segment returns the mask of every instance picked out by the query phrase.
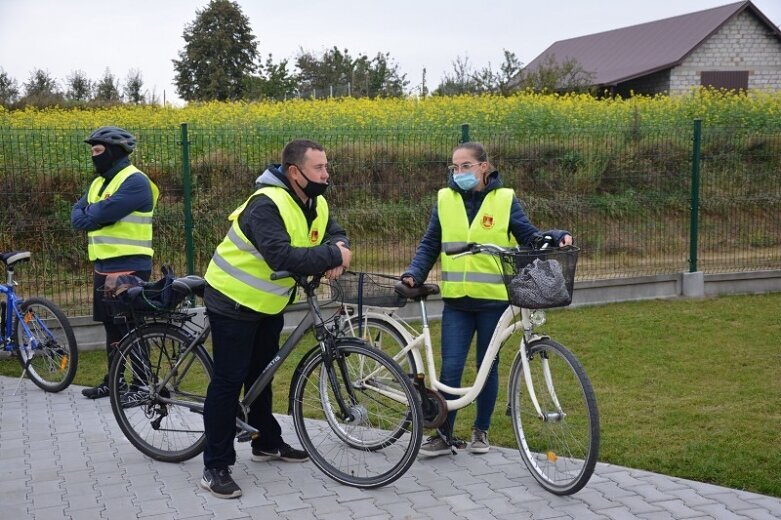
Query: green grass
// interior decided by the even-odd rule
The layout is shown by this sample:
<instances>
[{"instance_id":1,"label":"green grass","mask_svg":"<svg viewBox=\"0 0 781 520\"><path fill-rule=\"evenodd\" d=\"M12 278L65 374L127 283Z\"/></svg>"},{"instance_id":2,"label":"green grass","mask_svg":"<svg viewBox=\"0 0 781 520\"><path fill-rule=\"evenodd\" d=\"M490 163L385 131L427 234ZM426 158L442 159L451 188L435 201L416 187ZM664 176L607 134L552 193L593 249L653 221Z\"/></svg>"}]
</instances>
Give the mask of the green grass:
<instances>
[{"instance_id":1,"label":"green grass","mask_svg":"<svg viewBox=\"0 0 781 520\"><path fill-rule=\"evenodd\" d=\"M602 431L600 461L781 497L781 478L777 469L781 466L781 351L777 345L781 332L781 294L621 303L551 311L543 331L572 349L583 363L595 389L599 405ZM510 419L504 415L507 373L514 354L509 344L501 354L501 386L491 430L491 441L497 445L515 447ZM105 354L96 350L80 354L80 366L74 384L89 385L100 379L105 371ZM277 412L285 413L287 389L295 363L308 348L302 348L295 352L274 381ZM473 405L459 412L456 434L467 437L474 417ZM0 375L19 376L19 367L15 360L0 360ZM314 340L308 337L301 347L314 346ZM438 342L438 323L432 335ZM465 379L473 375L468 369Z\"/></svg>"}]
</instances>

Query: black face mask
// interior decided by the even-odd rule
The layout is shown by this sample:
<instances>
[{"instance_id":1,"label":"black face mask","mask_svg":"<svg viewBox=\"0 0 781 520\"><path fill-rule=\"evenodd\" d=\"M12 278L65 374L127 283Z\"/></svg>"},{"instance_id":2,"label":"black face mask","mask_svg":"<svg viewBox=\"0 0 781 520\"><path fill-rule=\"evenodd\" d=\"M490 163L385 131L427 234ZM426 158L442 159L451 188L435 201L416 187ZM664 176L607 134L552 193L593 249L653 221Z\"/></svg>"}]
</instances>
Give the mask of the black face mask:
<instances>
[{"instance_id":1,"label":"black face mask","mask_svg":"<svg viewBox=\"0 0 781 520\"><path fill-rule=\"evenodd\" d=\"M296 181L297 186L301 189L306 196L310 198L316 198L316 197L324 194L326 190L329 186L329 182L323 183L318 183L313 181L305 174L301 168L296 165L296 166L304 177L308 182L307 187L303 187Z\"/></svg>"},{"instance_id":2,"label":"black face mask","mask_svg":"<svg viewBox=\"0 0 781 520\"><path fill-rule=\"evenodd\" d=\"M114 163L114 158L107 146L105 151L98 155L93 155L92 159L96 173L100 176L110 170Z\"/></svg>"}]
</instances>

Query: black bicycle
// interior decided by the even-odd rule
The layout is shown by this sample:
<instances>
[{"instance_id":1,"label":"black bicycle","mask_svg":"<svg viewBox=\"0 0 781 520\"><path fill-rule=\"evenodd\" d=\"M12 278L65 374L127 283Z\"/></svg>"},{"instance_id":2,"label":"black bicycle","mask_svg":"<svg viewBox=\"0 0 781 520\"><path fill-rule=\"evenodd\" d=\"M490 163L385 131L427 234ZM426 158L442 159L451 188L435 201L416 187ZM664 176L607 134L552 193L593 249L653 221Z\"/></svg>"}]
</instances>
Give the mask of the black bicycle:
<instances>
[{"instance_id":1,"label":"black bicycle","mask_svg":"<svg viewBox=\"0 0 781 520\"><path fill-rule=\"evenodd\" d=\"M238 440L248 440L259 432L246 422L249 408L309 330L314 330L317 344L303 356L293 374L288 397L288 409L301 444L317 467L337 482L361 488L381 487L398 479L413 463L421 445L423 426L420 399L410 380L390 357L356 338L344 337L332 320L323 318L317 294L321 276L309 277L280 272L274 278L291 276L306 295L307 313L239 403L240 415L236 421ZM169 289L178 296L169 299L165 309L155 304L158 289L141 286L128 289L123 298L129 318L136 324L120 343L109 374L112 409L122 431L134 446L149 457L162 461L177 462L196 457L205 447L205 438L202 415L206 391L213 372L212 361L205 347L210 330L206 317L172 308L189 295L202 295L204 280L190 276L173 280Z\"/></svg>"}]
</instances>

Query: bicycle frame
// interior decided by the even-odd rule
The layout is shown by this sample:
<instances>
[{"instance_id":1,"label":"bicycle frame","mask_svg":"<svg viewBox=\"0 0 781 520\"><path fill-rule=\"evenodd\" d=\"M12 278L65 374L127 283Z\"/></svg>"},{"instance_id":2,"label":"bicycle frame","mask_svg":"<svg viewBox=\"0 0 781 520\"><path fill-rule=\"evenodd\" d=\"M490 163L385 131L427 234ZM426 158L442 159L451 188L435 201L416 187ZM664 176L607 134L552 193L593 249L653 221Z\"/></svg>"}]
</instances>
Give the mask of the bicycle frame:
<instances>
[{"instance_id":1,"label":"bicycle frame","mask_svg":"<svg viewBox=\"0 0 781 520\"><path fill-rule=\"evenodd\" d=\"M315 323L315 316L319 316L320 310L316 296L307 296L309 311L284 343L277 354L267 365L240 401L241 407L246 410L259 396L262 391L270 384L277 370L290 355L303 337L312 327ZM194 338L183 352L176 364L156 386L162 389L169 382L174 375L187 369L180 366L184 359L192 359L185 355L192 349L203 342L210 332L208 323L201 332ZM237 425L252 434L259 431L237 417ZM204 403L192 402L186 405L193 411L203 414ZM158 396L161 402L172 404L183 404L177 401Z\"/></svg>"},{"instance_id":2,"label":"bicycle frame","mask_svg":"<svg viewBox=\"0 0 781 520\"><path fill-rule=\"evenodd\" d=\"M3 326L0 332L0 336L3 342L3 346L5 350L11 350L13 347L13 325L14 311L17 307L17 303L18 298L15 293L11 284L0 284L0 294L6 296L2 303L2 309L3 313L2 320Z\"/></svg>"},{"instance_id":3,"label":"bicycle frame","mask_svg":"<svg viewBox=\"0 0 781 520\"><path fill-rule=\"evenodd\" d=\"M22 344L16 345L16 339L13 334L13 329L14 317L21 326L25 337L31 337L32 335L19 308L23 300L14 291L13 271L8 271L8 276L6 284L0 284L0 294L5 295L5 299L2 306L4 313L2 320L4 326L0 333L4 350L9 351L13 350L15 347L22 348ZM36 316L35 318L38 323L51 338L52 335L48 328L42 320ZM36 347L36 344L28 345L25 343L28 353Z\"/></svg>"},{"instance_id":4,"label":"bicycle frame","mask_svg":"<svg viewBox=\"0 0 781 520\"><path fill-rule=\"evenodd\" d=\"M365 312L360 319L365 321L372 318L382 321L397 330L408 344L393 356L394 361L401 362L410 352L421 375L428 375L430 388L462 397L447 401L448 411L456 410L466 407L475 400L485 384L492 363L482 363L472 385L463 387L451 387L438 380L431 338L430 327L425 300L419 301L422 325L422 331L415 337L408 328L399 323L399 319L389 314L380 312ZM542 337L534 334L531 318L532 310L512 306L508 306L497 324L486 352L484 359L493 360L506 340L517 331L524 331L517 355L525 360L527 356L527 345ZM534 391L528 364L524 362L524 374L527 388L538 415L543 415ZM546 365L545 373L546 383L555 399L549 372ZM562 410L557 401L557 409Z\"/></svg>"}]
</instances>

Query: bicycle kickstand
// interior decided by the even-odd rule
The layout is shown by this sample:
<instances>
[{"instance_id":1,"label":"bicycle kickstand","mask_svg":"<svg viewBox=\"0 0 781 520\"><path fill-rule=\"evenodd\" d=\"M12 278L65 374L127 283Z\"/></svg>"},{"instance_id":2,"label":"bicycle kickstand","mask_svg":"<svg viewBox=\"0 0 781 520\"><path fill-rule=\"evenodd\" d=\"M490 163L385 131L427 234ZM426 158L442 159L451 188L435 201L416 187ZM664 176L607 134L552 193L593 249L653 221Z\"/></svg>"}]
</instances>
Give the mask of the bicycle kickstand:
<instances>
[{"instance_id":1,"label":"bicycle kickstand","mask_svg":"<svg viewBox=\"0 0 781 520\"><path fill-rule=\"evenodd\" d=\"M23 380L27 372L27 368L26 367L22 369L22 372L18 380L18 382L14 391L12 395L15 397L21 386Z\"/></svg>"}]
</instances>

